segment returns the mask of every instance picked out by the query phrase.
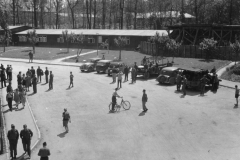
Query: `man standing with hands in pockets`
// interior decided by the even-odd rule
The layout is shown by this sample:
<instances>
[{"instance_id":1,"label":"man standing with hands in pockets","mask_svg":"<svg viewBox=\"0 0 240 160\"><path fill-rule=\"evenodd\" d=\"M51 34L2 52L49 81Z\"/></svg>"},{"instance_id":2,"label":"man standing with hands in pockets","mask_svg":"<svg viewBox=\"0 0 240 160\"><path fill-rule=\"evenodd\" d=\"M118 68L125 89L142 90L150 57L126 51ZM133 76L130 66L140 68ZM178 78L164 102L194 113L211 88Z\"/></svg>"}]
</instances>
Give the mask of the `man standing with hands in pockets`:
<instances>
[{"instance_id":1,"label":"man standing with hands in pockets","mask_svg":"<svg viewBox=\"0 0 240 160\"><path fill-rule=\"evenodd\" d=\"M70 115L69 113L68 113L66 108L64 108L64 111L62 115L63 119L63 128L64 126L67 133L69 132L68 123L69 121L71 124Z\"/></svg>"}]
</instances>

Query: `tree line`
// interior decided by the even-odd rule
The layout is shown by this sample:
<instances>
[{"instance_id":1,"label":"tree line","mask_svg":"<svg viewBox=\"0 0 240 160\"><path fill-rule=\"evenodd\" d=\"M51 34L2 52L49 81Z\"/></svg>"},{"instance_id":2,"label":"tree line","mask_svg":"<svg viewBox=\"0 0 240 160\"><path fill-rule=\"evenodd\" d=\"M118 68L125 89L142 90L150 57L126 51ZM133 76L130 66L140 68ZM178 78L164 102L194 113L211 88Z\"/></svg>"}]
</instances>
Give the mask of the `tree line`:
<instances>
[{"instance_id":1,"label":"tree line","mask_svg":"<svg viewBox=\"0 0 240 160\"><path fill-rule=\"evenodd\" d=\"M10 17L9 24L14 25L29 25L35 28L66 28L73 29L77 28L96 29L100 28L103 29L160 29L170 25L186 23L201 24L224 24L235 25L240 23L240 0L2 0L1 6L7 9ZM190 22L186 21L188 17L185 16L187 13L194 16Z\"/></svg>"}]
</instances>

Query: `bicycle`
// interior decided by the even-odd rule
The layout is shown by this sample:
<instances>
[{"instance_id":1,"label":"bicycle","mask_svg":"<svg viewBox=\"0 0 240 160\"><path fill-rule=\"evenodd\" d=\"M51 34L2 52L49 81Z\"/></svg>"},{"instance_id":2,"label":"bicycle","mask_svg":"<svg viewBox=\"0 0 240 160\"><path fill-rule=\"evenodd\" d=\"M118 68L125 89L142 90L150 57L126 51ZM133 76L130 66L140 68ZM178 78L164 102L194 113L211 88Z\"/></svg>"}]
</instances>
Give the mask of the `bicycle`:
<instances>
[{"instance_id":1,"label":"bicycle","mask_svg":"<svg viewBox=\"0 0 240 160\"><path fill-rule=\"evenodd\" d=\"M130 102L129 101L125 101L124 102L123 97L120 98L122 99L120 104L118 104L116 103L114 107L114 111L113 109L114 112L119 111L120 111L121 106L122 107L126 110L129 110L131 106ZM109 109L111 112L112 108L112 101L109 105Z\"/></svg>"}]
</instances>

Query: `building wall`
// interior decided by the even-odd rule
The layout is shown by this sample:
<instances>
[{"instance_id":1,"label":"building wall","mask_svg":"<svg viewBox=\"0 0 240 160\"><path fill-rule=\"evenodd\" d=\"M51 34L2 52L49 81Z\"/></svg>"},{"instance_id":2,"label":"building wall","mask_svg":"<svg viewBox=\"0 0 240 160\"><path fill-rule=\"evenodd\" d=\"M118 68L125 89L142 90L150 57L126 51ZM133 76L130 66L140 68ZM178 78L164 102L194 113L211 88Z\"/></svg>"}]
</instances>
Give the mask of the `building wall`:
<instances>
[{"instance_id":1,"label":"building wall","mask_svg":"<svg viewBox=\"0 0 240 160\"><path fill-rule=\"evenodd\" d=\"M67 47L67 44L65 43L60 43L56 40L62 36L58 35L37 35L40 37L44 36L47 37L47 42L38 42L36 46L43 47ZM126 50L133 50L139 45L141 41L146 41L150 38L146 36L128 36L130 40L130 44L126 45L123 49ZM97 35L93 35L95 36L91 36L94 40L95 38L95 43L88 43L87 39L85 40L83 44L71 43L69 45L70 48L78 48L79 45L83 45L83 48L88 49L98 49L96 48L102 49L101 44L101 42L100 42L97 47ZM102 36L102 42L104 42L107 38L109 42L109 49L112 50L116 50L120 49L114 44L114 39L118 37L119 36ZM25 35L20 35L15 34L14 36L13 34L13 40L16 46L28 46L31 44L28 42L20 42L19 40L19 36L27 36Z\"/></svg>"}]
</instances>

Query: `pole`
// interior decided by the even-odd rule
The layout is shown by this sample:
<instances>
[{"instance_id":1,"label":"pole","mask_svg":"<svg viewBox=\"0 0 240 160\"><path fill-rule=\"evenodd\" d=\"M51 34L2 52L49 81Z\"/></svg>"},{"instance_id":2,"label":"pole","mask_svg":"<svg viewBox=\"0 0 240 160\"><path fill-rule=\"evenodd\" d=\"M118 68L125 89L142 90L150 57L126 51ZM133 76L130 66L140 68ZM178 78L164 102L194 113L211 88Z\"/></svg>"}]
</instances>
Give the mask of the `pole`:
<instances>
[{"instance_id":1,"label":"pole","mask_svg":"<svg viewBox=\"0 0 240 160\"><path fill-rule=\"evenodd\" d=\"M97 34L97 57L98 55L98 32Z\"/></svg>"}]
</instances>

